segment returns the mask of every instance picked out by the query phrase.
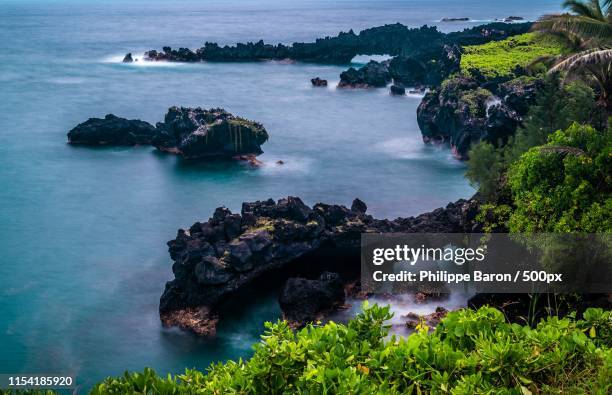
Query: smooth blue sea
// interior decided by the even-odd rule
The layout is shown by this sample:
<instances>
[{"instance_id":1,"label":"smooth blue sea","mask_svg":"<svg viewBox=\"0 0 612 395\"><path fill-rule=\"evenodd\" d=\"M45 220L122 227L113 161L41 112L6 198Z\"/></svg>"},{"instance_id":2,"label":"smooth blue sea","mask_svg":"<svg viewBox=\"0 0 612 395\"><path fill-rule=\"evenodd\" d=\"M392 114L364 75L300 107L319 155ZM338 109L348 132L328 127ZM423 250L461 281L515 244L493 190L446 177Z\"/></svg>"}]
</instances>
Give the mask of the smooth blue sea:
<instances>
[{"instance_id":1,"label":"smooth blue sea","mask_svg":"<svg viewBox=\"0 0 612 395\"><path fill-rule=\"evenodd\" d=\"M0 373L73 373L82 391L105 377L149 366L161 373L181 373L186 367L205 368L212 362L249 355L265 321L280 317L274 291L255 300L247 307L230 312L215 340L199 339L187 333L161 328L157 308L165 282L173 277L166 242L175 236L177 229L208 218L218 205L239 211L241 202L298 195L309 205L320 201L349 205L356 196L368 203L370 213L378 217L408 216L430 210L474 193L463 176L464 164L453 159L447 149L423 145L415 117L420 96L391 97L386 90L336 90L334 86L344 67L310 64L285 64L277 62L229 64L121 64L125 52L137 53L164 45L198 47L208 40L224 44L252 40L290 43L395 22L413 26L437 23L443 31L455 30L514 14L530 19L559 10L559 0L319 1L12 1L0 0L0 317ZM152 148L77 148L66 145L66 131L88 118L108 114L159 122L170 105L218 107L263 123L270 134L258 170L231 163L187 165L173 156L156 153ZM332 82L329 88L311 88L309 80L317 75ZM438 23L442 17L470 17L469 23Z\"/></svg>"}]
</instances>

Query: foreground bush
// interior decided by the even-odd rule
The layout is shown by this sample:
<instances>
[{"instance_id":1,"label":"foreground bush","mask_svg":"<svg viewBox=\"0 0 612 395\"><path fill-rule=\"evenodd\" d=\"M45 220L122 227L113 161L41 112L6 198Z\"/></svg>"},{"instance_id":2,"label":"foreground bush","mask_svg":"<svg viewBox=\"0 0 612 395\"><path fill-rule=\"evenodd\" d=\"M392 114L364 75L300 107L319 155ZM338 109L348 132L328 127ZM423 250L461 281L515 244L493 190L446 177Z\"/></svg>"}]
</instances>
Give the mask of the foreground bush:
<instances>
[{"instance_id":1,"label":"foreground bush","mask_svg":"<svg viewBox=\"0 0 612 395\"><path fill-rule=\"evenodd\" d=\"M150 393L155 394L226 394L414 394L427 393L478 394L491 393L512 394L563 393L610 393L612 378L612 352L610 348L612 329L612 314L599 309L588 309L583 320L550 318L533 328L507 323L500 311L490 308L452 312L433 332L424 326L407 338L388 337L389 307L366 306L363 312L346 325L331 322L322 326L310 326L295 333L283 322L265 325L267 329L251 358L211 366L206 373L188 369L184 375L162 378L149 368L142 373L126 373L123 377L107 379L93 389L92 394Z\"/></svg>"}]
</instances>

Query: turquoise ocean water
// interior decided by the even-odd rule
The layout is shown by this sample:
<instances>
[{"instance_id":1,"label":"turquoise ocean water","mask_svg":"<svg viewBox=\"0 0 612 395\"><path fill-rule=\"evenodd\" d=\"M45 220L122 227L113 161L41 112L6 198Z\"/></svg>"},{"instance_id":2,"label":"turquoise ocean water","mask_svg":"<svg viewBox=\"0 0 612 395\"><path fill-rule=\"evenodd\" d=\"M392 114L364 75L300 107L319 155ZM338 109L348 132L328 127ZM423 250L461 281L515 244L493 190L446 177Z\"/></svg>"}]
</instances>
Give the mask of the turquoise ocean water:
<instances>
[{"instance_id":1,"label":"turquoise ocean water","mask_svg":"<svg viewBox=\"0 0 612 395\"><path fill-rule=\"evenodd\" d=\"M239 210L241 202L294 195L311 204L321 201L348 205L355 196L367 202L371 213L380 217L409 216L435 208L474 192L463 178L464 165L452 159L448 150L423 146L416 121L417 96L390 97L386 90L345 91L312 88L308 79L318 76L337 82L344 67L309 64L255 63L237 64L184 64L124 65L118 62L127 51L138 53L165 45L199 47L205 40L226 43L260 39L273 42L308 41L343 31L399 22L412 26L435 23L443 17L471 17L473 22L440 24L442 30L455 30L500 17L519 15L529 19L558 10L557 0L479 1L475 0L323 2L251 1L0 1L0 215L0 373L67 372L75 374L82 390L106 376L150 366L162 373L182 371L186 367L205 368L210 362L248 355L266 320L274 320L280 315L273 292L234 312L221 324L217 340L205 340L160 326L156 307L165 282L173 276L165 242L175 236L177 229L208 218L217 205ZM66 132L81 121L108 113L157 123L171 105L219 107L263 123L271 135L262 155L263 168L252 170L237 164L186 165L172 156L158 154L149 147L125 148L77 148L66 145Z\"/></svg>"}]
</instances>

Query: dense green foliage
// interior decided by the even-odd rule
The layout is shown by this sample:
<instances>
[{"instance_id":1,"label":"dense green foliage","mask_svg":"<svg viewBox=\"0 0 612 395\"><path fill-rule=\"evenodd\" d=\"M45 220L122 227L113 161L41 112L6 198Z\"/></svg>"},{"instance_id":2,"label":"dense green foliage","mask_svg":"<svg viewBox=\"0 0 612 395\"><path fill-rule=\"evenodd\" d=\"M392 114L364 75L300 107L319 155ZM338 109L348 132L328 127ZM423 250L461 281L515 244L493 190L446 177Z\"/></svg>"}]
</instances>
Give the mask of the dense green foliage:
<instances>
[{"instance_id":1,"label":"dense green foliage","mask_svg":"<svg viewBox=\"0 0 612 395\"><path fill-rule=\"evenodd\" d=\"M495 41L482 45L464 47L464 52L461 59L461 70L467 73L474 69L488 77L516 77L515 71L517 67L526 67L539 58L545 56L553 56L563 54L569 51L564 40L553 36L543 35L536 33L527 33L499 41Z\"/></svg>"},{"instance_id":2,"label":"dense green foliage","mask_svg":"<svg viewBox=\"0 0 612 395\"><path fill-rule=\"evenodd\" d=\"M551 135L546 145L532 148L509 168L509 183L516 208L510 217L509 223L511 232L563 232L580 231L592 233L609 231L612 227L612 131L600 132L589 126L582 126L576 123L563 131L558 131Z\"/></svg>"},{"instance_id":3,"label":"dense green foliage","mask_svg":"<svg viewBox=\"0 0 612 395\"><path fill-rule=\"evenodd\" d=\"M578 82L562 85L558 74L549 74L544 80L544 86L538 93L535 104L530 107L521 127L517 131L515 137L504 146L500 146L494 142L484 141L474 145L469 154L470 159L466 173L468 179L481 193L488 201L496 201L504 184L502 180L510 165L515 162L529 149L546 143L550 135L559 130L568 128L573 122L601 124L601 110L597 108L593 90L585 84Z\"/></svg>"},{"instance_id":4,"label":"dense green foliage","mask_svg":"<svg viewBox=\"0 0 612 395\"><path fill-rule=\"evenodd\" d=\"M500 393L510 394L553 393L607 393L612 387L612 351L610 347L612 324L612 313L593 308L586 312L583 320L548 318L534 328L507 323L502 313L494 308L482 308L478 311L464 310L450 313L432 333L426 327L406 338L387 337L388 328L384 322L390 318L388 307L371 306L346 325L331 322L321 326L310 326L296 333L281 322L268 326L251 359L212 365L207 374L192 369L175 377L159 377L150 368L141 373L127 373L121 377L108 379L94 388L93 395L141 393L170 394L219 394L224 393L247 394L405 394L434 393L471 394Z\"/></svg>"}]
</instances>

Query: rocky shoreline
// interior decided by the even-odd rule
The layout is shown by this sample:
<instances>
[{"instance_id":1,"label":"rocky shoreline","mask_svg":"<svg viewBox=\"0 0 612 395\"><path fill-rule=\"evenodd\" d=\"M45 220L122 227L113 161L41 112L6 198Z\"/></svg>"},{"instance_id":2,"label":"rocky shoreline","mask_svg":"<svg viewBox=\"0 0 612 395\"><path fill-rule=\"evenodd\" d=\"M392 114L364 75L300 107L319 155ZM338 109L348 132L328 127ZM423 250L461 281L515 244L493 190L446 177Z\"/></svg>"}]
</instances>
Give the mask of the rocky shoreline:
<instances>
[{"instance_id":1,"label":"rocky shoreline","mask_svg":"<svg viewBox=\"0 0 612 395\"><path fill-rule=\"evenodd\" d=\"M529 105L534 104L536 95L543 84L542 80L525 76L505 81L489 81L464 75L458 75L447 80L439 87L428 92L424 97L417 110L417 121L425 143L450 144L453 154L460 159L467 159L470 146L483 139L495 144L504 143L513 135L527 113Z\"/></svg>"},{"instance_id":2,"label":"rocky shoreline","mask_svg":"<svg viewBox=\"0 0 612 395\"><path fill-rule=\"evenodd\" d=\"M175 326L206 336L213 336L224 302L250 287L269 287L273 276L280 285L285 284L281 300L284 315L297 327L341 305L344 299L339 292L339 283L346 287L358 279L360 271L359 257L361 234L372 232L445 232L458 233L478 230L474 218L478 211L477 199L460 200L442 208L415 217L379 220L367 214L367 205L356 198L350 209L343 206L319 203L310 208L297 197L289 197L276 202L272 200L243 203L241 213L235 214L223 207L217 209L207 222L197 222L188 229L180 229L175 239L168 242L170 255L174 263L172 267L175 278L167 283L160 301L160 317L164 326ZM309 304L295 302L297 295L309 295Z\"/></svg>"},{"instance_id":3,"label":"rocky shoreline","mask_svg":"<svg viewBox=\"0 0 612 395\"><path fill-rule=\"evenodd\" d=\"M187 48L174 49L165 46L162 51L152 50L145 53L144 61L199 62L203 61L222 62L247 62L269 60L285 60L334 64L348 64L357 54L388 55L393 58L382 62L372 61L358 68L351 67L341 73L337 88L381 88L391 84L390 95L404 95L408 87L415 88L415 93L430 89L417 110L417 119L425 143L439 143L450 144L453 154L460 159L466 159L471 145L483 139L495 143L507 140L521 123L538 87L538 82L523 80L489 80L483 76L459 74L463 46L484 44L528 32L533 23L528 22L516 23L520 17L509 17L506 22L495 22L451 33L442 33L435 27L424 26L412 29L398 23L366 29L357 34L352 31L339 33L336 37L326 37L311 43L301 43L269 45L262 41L243 43L224 47L208 42L202 47L194 51ZM317 87L326 86L328 81L316 77L311 79L312 85ZM176 147L167 145L165 141L157 147L174 153ZM125 56L125 62L134 61L130 53ZM528 74L523 70L516 70L519 75Z\"/></svg>"},{"instance_id":4,"label":"rocky shoreline","mask_svg":"<svg viewBox=\"0 0 612 395\"><path fill-rule=\"evenodd\" d=\"M494 40L501 40L513 35L525 33L531 27L531 23L513 23L495 22L451 33L442 33L435 28L425 25L419 28L410 28L399 23L365 29L357 34L352 29L348 32L340 32L337 36L321 38L309 43L277 44L267 44L262 40L255 42L239 43L234 46L221 46L215 43L207 42L195 51L188 48L173 49L167 46L160 51L156 50L146 51L144 59L149 61L198 62L202 61L217 62L244 62L274 60L287 60L332 64L348 64L356 56L362 54L374 54L396 56L411 55L421 52L428 52L433 47L442 47L446 45L472 45L481 44Z\"/></svg>"},{"instance_id":5,"label":"rocky shoreline","mask_svg":"<svg viewBox=\"0 0 612 395\"><path fill-rule=\"evenodd\" d=\"M357 34L351 30L347 32L340 32L336 37L326 37L311 43L294 43L290 45L279 44L275 45L267 44L262 41L243 43L222 47L215 43L206 42L204 46L194 51L187 48L172 49L164 46L161 51L154 50L146 51L144 61L197 62L247 62L272 60L309 62L325 64L349 64L354 57L361 54L368 55L388 55L393 58L384 62L371 62L358 69L352 67L341 74L341 80L338 87L355 88L384 87L391 80L398 86L438 86L446 77L459 70L460 52L459 48L464 45L474 45L506 39L511 36L527 32L532 24L528 22L522 23L496 22L450 33L442 33L435 27L423 26L419 28L409 28L399 23L370 28ZM125 61L129 63L132 58L131 54L126 54Z\"/></svg>"}]
</instances>

